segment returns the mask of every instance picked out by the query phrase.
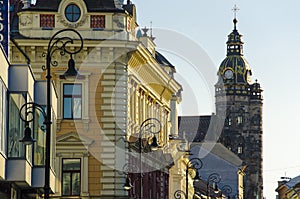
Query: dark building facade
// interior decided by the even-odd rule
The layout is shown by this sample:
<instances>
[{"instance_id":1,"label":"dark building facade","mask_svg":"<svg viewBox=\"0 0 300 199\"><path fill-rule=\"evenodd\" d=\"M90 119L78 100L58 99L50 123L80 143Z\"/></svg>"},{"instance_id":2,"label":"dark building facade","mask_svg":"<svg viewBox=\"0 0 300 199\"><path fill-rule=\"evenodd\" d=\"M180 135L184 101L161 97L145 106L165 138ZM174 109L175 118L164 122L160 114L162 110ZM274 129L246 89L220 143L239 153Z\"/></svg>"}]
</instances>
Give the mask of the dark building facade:
<instances>
[{"instance_id":1,"label":"dark building facade","mask_svg":"<svg viewBox=\"0 0 300 199\"><path fill-rule=\"evenodd\" d=\"M227 53L226 57L221 63L218 70L218 80L215 86L216 114L209 116L185 116L179 117L179 134L185 132L185 136L189 141L198 142L215 141L221 143L237 155L243 162L246 167L244 179L244 194L243 198L263 198L262 151L262 132L262 108L263 104L262 91L261 87L257 80L253 83L251 81L252 72L250 67L243 54L243 45L242 36L237 29L237 20L235 17L233 31L228 35L227 48Z\"/></svg>"},{"instance_id":2,"label":"dark building facade","mask_svg":"<svg viewBox=\"0 0 300 199\"><path fill-rule=\"evenodd\" d=\"M241 158L247 167L244 183L245 191L244 198L263 198L262 192L263 186L262 163L262 90L260 85L256 80L255 84L251 82L251 78L252 72L250 67L243 55L243 43L241 39L242 35L238 31L236 27L237 21L238 20L234 19L234 30L228 35L227 48L227 55L220 65L218 73L219 78L217 84L215 85L216 107L216 115L224 121L224 126L219 141L225 146L231 150Z\"/></svg>"}]
</instances>

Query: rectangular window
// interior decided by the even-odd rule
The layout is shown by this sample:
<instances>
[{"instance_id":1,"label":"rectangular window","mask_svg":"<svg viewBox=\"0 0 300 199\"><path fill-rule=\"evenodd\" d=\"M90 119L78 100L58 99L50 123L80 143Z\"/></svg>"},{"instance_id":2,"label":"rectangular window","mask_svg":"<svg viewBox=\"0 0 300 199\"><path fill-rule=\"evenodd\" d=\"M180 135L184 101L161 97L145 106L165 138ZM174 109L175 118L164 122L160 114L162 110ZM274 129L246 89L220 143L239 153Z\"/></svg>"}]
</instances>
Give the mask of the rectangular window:
<instances>
[{"instance_id":1,"label":"rectangular window","mask_svg":"<svg viewBox=\"0 0 300 199\"><path fill-rule=\"evenodd\" d=\"M243 122L243 117L242 116L238 116L237 118L237 122L238 124L242 124Z\"/></svg>"},{"instance_id":2,"label":"rectangular window","mask_svg":"<svg viewBox=\"0 0 300 199\"><path fill-rule=\"evenodd\" d=\"M64 84L63 93L63 118L66 119L81 119L82 115L82 85L80 84Z\"/></svg>"},{"instance_id":3,"label":"rectangular window","mask_svg":"<svg viewBox=\"0 0 300 199\"><path fill-rule=\"evenodd\" d=\"M105 15L91 15L90 26L92 28L100 28L104 29L105 27Z\"/></svg>"},{"instance_id":4,"label":"rectangular window","mask_svg":"<svg viewBox=\"0 0 300 199\"><path fill-rule=\"evenodd\" d=\"M14 94L10 94L9 103L9 120L8 129L9 127L8 134L8 141L7 139L8 145L8 152L7 150L8 157L25 157L25 150L24 152L25 147L19 140L23 138L24 136L24 123L20 120L19 110L22 105L25 104L25 99L23 95L18 93Z\"/></svg>"},{"instance_id":5,"label":"rectangular window","mask_svg":"<svg viewBox=\"0 0 300 199\"><path fill-rule=\"evenodd\" d=\"M40 111L36 110L33 111L35 112L34 119L34 129L33 134L34 132L34 137L36 140L36 142L34 144L34 165L44 165L45 163L45 147L46 131L45 133L46 128L44 124L44 121L45 119L43 115ZM47 107L44 107L44 111L45 109ZM51 120L54 121L56 120ZM54 132L53 130L52 132Z\"/></svg>"},{"instance_id":6,"label":"rectangular window","mask_svg":"<svg viewBox=\"0 0 300 199\"><path fill-rule=\"evenodd\" d=\"M5 153L6 145L5 143L6 139L6 105L6 98L7 100L6 93L6 89L2 81L0 81L0 151L4 153Z\"/></svg>"},{"instance_id":7,"label":"rectangular window","mask_svg":"<svg viewBox=\"0 0 300 199\"><path fill-rule=\"evenodd\" d=\"M54 28L55 26L55 15L53 14L41 14L40 17L40 27L45 28Z\"/></svg>"},{"instance_id":8,"label":"rectangular window","mask_svg":"<svg viewBox=\"0 0 300 199\"><path fill-rule=\"evenodd\" d=\"M63 159L62 166L62 195L65 196L76 196L80 195L81 181L81 172L80 159Z\"/></svg>"}]
</instances>

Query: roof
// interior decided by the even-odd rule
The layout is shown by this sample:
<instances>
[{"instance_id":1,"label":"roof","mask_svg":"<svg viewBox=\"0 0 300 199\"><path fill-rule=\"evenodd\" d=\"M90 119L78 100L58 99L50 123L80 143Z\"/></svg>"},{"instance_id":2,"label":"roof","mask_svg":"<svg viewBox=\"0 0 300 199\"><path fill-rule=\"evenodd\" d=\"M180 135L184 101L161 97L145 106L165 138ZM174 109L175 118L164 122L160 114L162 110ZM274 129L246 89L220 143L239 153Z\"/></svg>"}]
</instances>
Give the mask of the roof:
<instances>
[{"instance_id":1,"label":"roof","mask_svg":"<svg viewBox=\"0 0 300 199\"><path fill-rule=\"evenodd\" d=\"M114 0L103 0L99 1L93 0L84 0L85 3L87 7L88 11L112 11L121 10L117 8L114 2ZM60 3L63 0L37 0L35 5L27 9L30 10L38 10L53 11L57 11Z\"/></svg>"},{"instance_id":2,"label":"roof","mask_svg":"<svg viewBox=\"0 0 300 199\"><path fill-rule=\"evenodd\" d=\"M211 120L211 116L180 116L178 117L179 135L183 135L185 133L186 138L191 142L193 141L195 142L199 142L203 140L209 128L209 125Z\"/></svg>"},{"instance_id":3,"label":"roof","mask_svg":"<svg viewBox=\"0 0 300 199\"><path fill-rule=\"evenodd\" d=\"M159 64L164 66L168 66L172 68L175 68L175 66L170 63L162 54L157 51L155 53L155 58Z\"/></svg>"},{"instance_id":4,"label":"roof","mask_svg":"<svg viewBox=\"0 0 300 199\"><path fill-rule=\"evenodd\" d=\"M219 67L218 73L219 79L217 84L222 85L236 85L236 84L240 85L244 85L248 86L251 82L250 76L252 75L251 69L249 64L243 55L243 45L242 36L238 31L236 27L237 21L236 17L233 21L234 23L234 28L232 32L228 35L227 48L227 53L226 57L221 63ZM226 93L230 93L230 91ZM248 92L244 92L245 94Z\"/></svg>"},{"instance_id":5,"label":"roof","mask_svg":"<svg viewBox=\"0 0 300 199\"><path fill-rule=\"evenodd\" d=\"M286 183L284 184L289 188L291 188L296 187L294 186L300 183L300 175L298 176L294 178L293 178Z\"/></svg>"},{"instance_id":6,"label":"roof","mask_svg":"<svg viewBox=\"0 0 300 199\"><path fill-rule=\"evenodd\" d=\"M194 146L199 146L199 148L200 148L198 157L201 157L206 155L207 153L208 152L215 155L224 160L238 167L242 166L243 161L235 154L224 146L223 144L214 142L202 142L200 143L193 143L191 147L193 149L196 147Z\"/></svg>"},{"instance_id":7,"label":"roof","mask_svg":"<svg viewBox=\"0 0 300 199\"><path fill-rule=\"evenodd\" d=\"M225 70L229 70L233 71L234 75L233 78L227 81L224 81L223 78L221 78L225 85L229 83L232 84L232 83L241 84L247 84L249 83L247 78L246 77L246 73L249 71L251 74L251 69L249 64L243 55L231 55L229 56L228 56L221 62L218 73L219 76L223 75Z\"/></svg>"}]
</instances>

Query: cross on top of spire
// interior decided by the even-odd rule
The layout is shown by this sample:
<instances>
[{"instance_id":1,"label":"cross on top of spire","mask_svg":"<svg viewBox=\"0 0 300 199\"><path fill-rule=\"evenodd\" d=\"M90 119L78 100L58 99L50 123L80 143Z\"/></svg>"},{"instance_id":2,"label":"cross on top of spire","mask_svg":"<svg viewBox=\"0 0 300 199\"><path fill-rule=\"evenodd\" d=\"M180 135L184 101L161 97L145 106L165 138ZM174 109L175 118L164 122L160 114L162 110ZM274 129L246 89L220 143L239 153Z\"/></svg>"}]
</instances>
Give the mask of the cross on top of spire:
<instances>
[{"instance_id":1,"label":"cross on top of spire","mask_svg":"<svg viewBox=\"0 0 300 199\"><path fill-rule=\"evenodd\" d=\"M233 9L232 10L234 13L234 18L236 18L237 13L240 9L235 5L237 4L235 4Z\"/></svg>"},{"instance_id":2,"label":"cross on top of spire","mask_svg":"<svg viewBox=\"0 0 300 199\"><path fill-rule=\"evenodd\" d=\"M234 21L233 19L234 25L234 30L236 30L237 19L236 18L237 12L240 10L235 4L233 9L232 9L234 13Z\"/></svg>"}]
</instances>

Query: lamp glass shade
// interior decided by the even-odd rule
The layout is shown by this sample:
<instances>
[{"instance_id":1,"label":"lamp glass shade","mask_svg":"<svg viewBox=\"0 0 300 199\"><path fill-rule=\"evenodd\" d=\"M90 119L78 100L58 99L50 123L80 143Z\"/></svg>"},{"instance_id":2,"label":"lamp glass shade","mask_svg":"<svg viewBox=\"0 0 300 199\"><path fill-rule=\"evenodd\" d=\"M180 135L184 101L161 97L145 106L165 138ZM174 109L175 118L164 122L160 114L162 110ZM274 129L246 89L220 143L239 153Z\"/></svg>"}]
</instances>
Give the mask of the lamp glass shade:
<instances>
[{"instance_id":1,"label":"lamp glass shade","mask_svg":"<svg viewBox=\"0 0 300 199\"><path fill-rule=\"evenodd\" d=\"M130 190L133 186L131 183L129 176L128 178L127 176L125 184L124 183L123 187L125 190Z\"/></svg>"},{"instance_id":2,"label":"lamp glass shade","mask_svg":"<svg viewBox=\"0 0 300 199\"><path fill-rule=\"evenodd\" d=\"M60 75L60 79L65 79L70 81L74 81L76 78L79 79L85 78L83 76L79 74L75 67L75 62L73 58L71 57L68 62L68 68L65 72L64 74Z\"/></svg>"},{"instance_id":3,"label":"lamp glass shade","mask_svg":"<svg viewBox=\"0 0 300 199\"><path fill-rule=\"evenodd\" d=\"M31 134L31 130L30 127L26 126L25 130L24 131L24 137L20 140L19 141L26 145L30 145L34 143L36 140L32 138Z\"/></svg>"},{"instance_id":4,"label":"lamp glass shade","mask_svg":"<svg viewBox=\"0 0 300 199\"><path fill-rule=\"evenodd\" d=\"M214 193L217 194L220 192L216 183L213 183Z\"/></svg>"},{"instance_id":5,"label":"lamp glass shade","mask_svg":"<svg viewBox=\"0 0 300 199\"><path fill-rule=\"evenodd\" d=\"M152 140L151 146L151 150L154 151L158 150L158 145L156 136L154 135L153 139Z\"/></svg>"},{"instance_id":6,"label":"lamp glass shade","mask_svg":"<svg viewBox=\"0 0 300 199\"><path fill-rule=\"evenodd\" d=\"M199 174L199 173L197 169L194 179L195 182L199 182L201 179L201 178Z\"/></svg>"}]
</instances>

